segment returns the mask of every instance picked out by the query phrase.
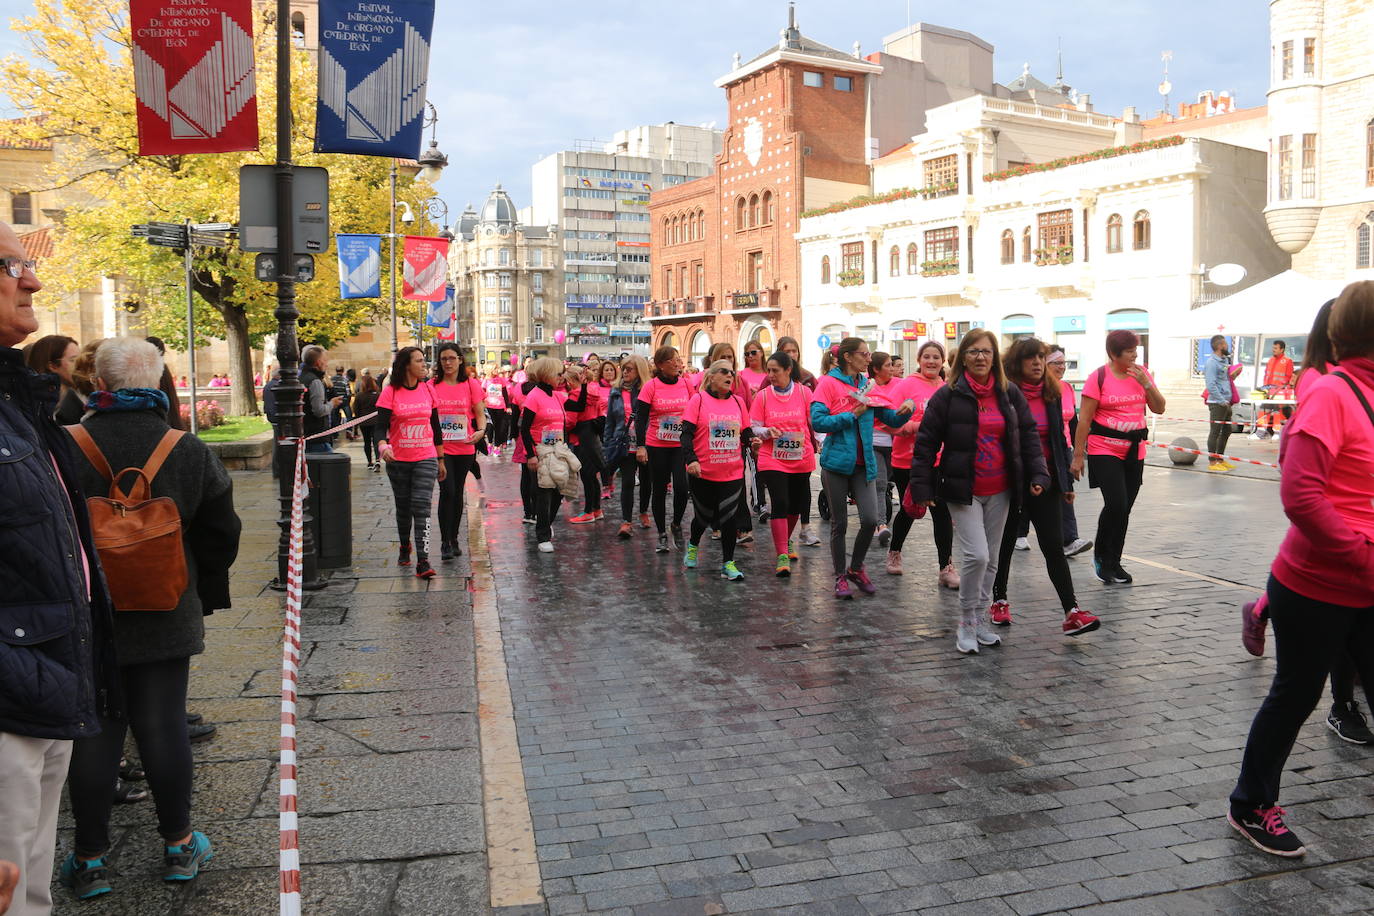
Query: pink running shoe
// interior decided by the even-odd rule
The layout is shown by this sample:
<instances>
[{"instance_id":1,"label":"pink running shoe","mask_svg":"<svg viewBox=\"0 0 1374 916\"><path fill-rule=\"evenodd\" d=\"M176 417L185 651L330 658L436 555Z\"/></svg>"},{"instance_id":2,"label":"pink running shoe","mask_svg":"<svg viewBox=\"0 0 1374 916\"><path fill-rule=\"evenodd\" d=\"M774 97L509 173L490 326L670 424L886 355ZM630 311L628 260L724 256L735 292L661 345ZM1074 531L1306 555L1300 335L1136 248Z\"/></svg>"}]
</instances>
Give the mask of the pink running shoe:
<instances>
[{"instance_id":1,"label":"pink running shoe","mask_svg":"<svg viewBox=\"0 0 1374 916\"><path fill-rule=\"evenodd\" d=\"M864 568L860 567L858 570L851 569L846 572L846 578L855 583L862 592L868 595L872 595L876 593L876 587L867 574Z\"/></svg>"},{"instance_id":2,"label":"pink running shoe","mask_svg":"<svg viewBox=\"0 0 1374 916\"><path fill-rule=\"evenodd\" d=\"M836 578L834 593L836 598L846 600L852 600L853 594L846 576L842 575Z\"/></svg>"},{"instance_id":3,"label":"pink running shoe","mask_svg":"<svg viewBox=\"0 0 1374 916\"><path fill-rule=\"evenodd\" d=\"M902 562L902 553L894 551L888 551L885 569L888 575L903 575Z\"/></svg>"},{"instance_id":4,"label":"pink running shoe","mask_svg":"<svg viewBox=\"0 0 1374 916\"><path fill-rule=\"evenodd\" d=\"M1257 658L1263 655L1266 637L1267 614L1267 594L1262 594L1258 600L1244 604L1242 610L1242 643L1247 652Z\"/></svg>"},{"instance_id":5,"label":"pink running shoe","mask_svg":"<svg viewBox=\"0 0 1374 916\"><path fill-rule=\"evenodd\" d=\"M990 608L990 614L991 622L997 626L1011 626L1011 615L1009 601L1002 599L993 602Z\"/></svg>"}]
</instances>

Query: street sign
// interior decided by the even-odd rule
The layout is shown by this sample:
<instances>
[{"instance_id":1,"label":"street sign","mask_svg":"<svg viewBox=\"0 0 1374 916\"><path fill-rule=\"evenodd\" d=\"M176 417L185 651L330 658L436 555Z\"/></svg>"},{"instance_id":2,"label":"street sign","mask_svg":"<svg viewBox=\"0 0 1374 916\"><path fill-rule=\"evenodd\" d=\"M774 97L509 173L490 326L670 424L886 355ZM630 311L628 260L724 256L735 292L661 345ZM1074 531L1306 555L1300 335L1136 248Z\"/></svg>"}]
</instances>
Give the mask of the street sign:
<instances>
[{"instance_id":1,"label":"street sign","mask_svg":"<svg viewBox=\"0 0 1374 916\"><path fill-rule=\"evenodd\" d=\"M227 233L201 232L196 231L193 229L190 236L191 244L197 246L222 248L229 246L230 242Z\"/></svg>"},{"instance_id":2,"label":"street sign","mask_svg":"<svg viewBox=\"0 0 1374 916\"><path fill-rule=\"evenodd\" d=\"M232 224L225 222L217 222L213 223L206 223L192 224L190 228L194 231L207 232L226 232L235 228Z\"/></svg>"},{"instance_id":3,"label":"street sign","mask_svg":"<svg viewBox=\"0 0 1374 916\"><path fill-rule=\"evenodd\" d=\"M239 202L240 206L240 250L247 252L275 252L277 248L277 219L276 214L275 167L268 165L245 165L240 168ZM295 254L307 254L327 251L329 238L328 173L326 168L295 166L293 170L292 191L293 245Z\"/></svg>"},{"instance_id":4,"label":"street sign","mask_svg":"<svg viewBox=\"0 0 1374 916\"><path fill-rule=\"evenodd\" d=\"M255 279L264 282L273 282L277 280L278 266L277 255L273 253L260 253L255 258L254 267ZM296 282L301 283L313 281L315 277L315 269L313 255L296 255L293 264L296 276Z\"/></svg>"},{"instance_id":5,"label":"street sign","mask_svg":"<svg viewBox=\"0 0 1374 916\"><path fill-rule=\"evenodd\" d=\"M817 344L820 349L828 349L831 344L831 338L825 334L820 334L817 340Z\"/></svg>"}]
</instances>

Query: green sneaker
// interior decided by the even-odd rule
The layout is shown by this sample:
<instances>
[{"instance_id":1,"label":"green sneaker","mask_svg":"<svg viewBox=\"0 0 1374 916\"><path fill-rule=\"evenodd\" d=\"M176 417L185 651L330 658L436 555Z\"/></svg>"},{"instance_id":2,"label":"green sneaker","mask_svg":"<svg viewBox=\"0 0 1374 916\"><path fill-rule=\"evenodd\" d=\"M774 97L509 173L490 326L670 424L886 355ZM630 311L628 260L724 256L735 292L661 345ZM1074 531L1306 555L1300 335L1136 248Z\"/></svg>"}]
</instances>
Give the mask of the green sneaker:
<instances>
[{"instance_id":1,"label":"green sneaker","mask_svg":"<svg viewBox=\"0 0 1374 916\"><path fill-rule=\"evenodd\" d=\"M780 578L785 578L790 576L790 558L786 553L777 555L775 570L775 575Z\"/></svg>"},{"instance_id":2,"label":"green sneaker","mask_svg":"<svg viewBox=\"0 0 1374 916\"><path fill-rule=\"evenodd\" d=\"M108 865L103 857L87 861L78 861L73 853L68 855L61 865L59 873L59 880L62 885L73 890L77 899L88 899L108 893L112 890L108 875Z\"/></svg>"},{"instance_id":3,"label":"green sneaker","mask_svg":"<svg viewBox=\"0 0 1374 916\"><path fill-rule=\"evenodd\" d=\"M734 561L730 561L723 564L721 571L721 577L730 581L742 580L744 577L743 573L738 569Z\"/></svg>"},{"instance_id":4,"label":"green sneaker","mask_svg":"<svg viewBox=\"0 0 1374 916\"><path fill-rule=\"evenodd\" d=\"M190 843L179 846L165 846L163 881L184 881L193 879L197 876L201 866L209 862L213 856L211 844L206 835L199 831L193 831Z\"/></svg>"},{"instance_id":5,"label":"green sneaker","mask_svg":"<svg viewBox=\"0 0 1374 916\"><path fill-rule=\"evenodd\" d=\"M684 561L684 567L689 568L697 568L699 546L689 544L686 550Z\"/></svg>"}]
</instances>

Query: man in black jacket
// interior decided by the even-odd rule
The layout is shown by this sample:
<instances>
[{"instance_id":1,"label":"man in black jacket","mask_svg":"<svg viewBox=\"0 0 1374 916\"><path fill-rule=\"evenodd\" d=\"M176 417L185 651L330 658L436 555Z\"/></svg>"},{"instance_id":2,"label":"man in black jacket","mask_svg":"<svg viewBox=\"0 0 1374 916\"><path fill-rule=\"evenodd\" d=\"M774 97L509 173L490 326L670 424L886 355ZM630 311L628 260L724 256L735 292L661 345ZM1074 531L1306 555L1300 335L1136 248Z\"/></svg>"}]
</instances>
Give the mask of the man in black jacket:
<instances>
[{"instance_id":1,"label":"man in black jacket","mask_svg":"<svg viewBox=\"0 0 1374 916\"><path fill-rule=\"evenodd\" d=\"M0 579L7 591L0 599L0 859L18 863L21 872L15 898L19 914L46 914L52 906L50 887L59 801L75 738L98 735L101 717L118 709L109 602L93 543L83 495L77 486L70 441L51 419L59 389L57 376L35 374L26 368L17 345L38 329L31 298L42 287L14 231L0 222Z\"/></svg>"}]
</instances>

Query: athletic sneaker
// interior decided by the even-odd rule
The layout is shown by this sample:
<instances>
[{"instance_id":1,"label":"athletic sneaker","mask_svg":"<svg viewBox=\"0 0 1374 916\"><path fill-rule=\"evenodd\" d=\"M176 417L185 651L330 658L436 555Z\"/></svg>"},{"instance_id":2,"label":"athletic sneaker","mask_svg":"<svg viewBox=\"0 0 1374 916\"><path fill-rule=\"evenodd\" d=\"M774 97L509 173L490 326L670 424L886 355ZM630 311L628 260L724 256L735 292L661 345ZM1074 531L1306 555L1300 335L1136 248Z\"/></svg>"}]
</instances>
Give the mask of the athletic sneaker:
<instances>
[{"instance_id":1,"label":"athletic sneaker","mask_svg":"<svg viewBox=\"0 0 1374 916\"><path fill-rule=\"evenodd\" d=\"M1004 598L993 602L990 608L990 616L992 624L999 626L1009 626L1011 622L1010 602Z\"/></svg>"},{"instance_id":2,"label":"athletic sneaker","mask_svg":"<svg viewBox=\"0 0 1374 916\"><path fill-rule=\"evenodd\" d=\"M902 562L902 556L900 552L894 551L889 551L886 558L885 569L886 573L890 575L903 575Z\"/></svg>"},{"instance_id":3,"label":"athletic sneaker","mask_svg":"<svg viewBox=\"0 0 1374 916\"><path fill-rule=\"evenodd\" d=\"M538 544L538 550L542 553L550 553L554 552L554 544L550 541L543 541Z\"/></svg>"},{"instance_id":4,"label":"athletic sneaker","mask_svg":"<svg viewBox=\"0 0 1374 916\"><path fill-rule=\"evenodd\" d=\"M1111 573L1105 570L1101 560L1094 556L1093 564L1095 577L1104 584L1112 584L1112 580Z\"/></svg>"},{"instance_id":5,"label":"athletic sneaker","mask_svg":"<svg viewBox=\"0 0 1374 916\"><path fill-rule=\"evenodd\" d=\"M1029 546L1028 539L1025 537L1016 537L1014 544L1014 549L1021 551L1029 551Z\"/></svg>"},{"instance_id":6,"label":"athletic sneaker","mask_svg":"<svg viewBox=\"0 0 1374 916\"><path fill-rule=\"evenodd\" d=\"M652 526L650 514L648 513L641 512L639 516L639 524L642 529L648 529Z\"/></svg>"},{"instance_id":7,"label":"athletic sneaker","mask_svg":"<svg viewBox=\"0 0 1374 916\"><path fill-rule=\"evenodd\" d=\"M1210 461L1208 467L1208 471L1215 472L1225 472L1232 469L1223 462L1217 461Z\"/></svg>"},{"instance_id":8,"label":"athletic sneaker","mask_svg":"<svg viewBox=\"0 0 1374 916\"><path fill-rule=\"evenodd\" d=\"M853 594L846 575L836 577L834 592L836 598L846 600L852 600Z\"/></svg>"},{"instance_id":9,"label":"athletic sneaker","mask_svg":"<svg viewBox=\"0 0 1374 916\"><path fill-rule=\"evenodd\" d=\"M1065 616L1062 628L1065 635L1075 636L1098 629L1100 625L1100 619L1076 606Z\"/></svg>"},{"instance_id":10,"label":"athletic sneaker","mask_svg":"<svg viewBox=\"0 0 1374 916\"><path fill-rule=\"evenodd\" d=\"M1263 613L1264 595L1259 600L1245 603L1242 608L1242 643L1247 652L1253 656L1258 657L1263 655L1266 637L1266 618Z\"/></svg>"},{"instance_id":11,"label":"athletic sneaker","mask_svg":"<svg viewBox=\"0 0 1374 916\"><path fill-rule=\"evenodd\" d=\"M1133 584L1133 578L1118 562L1112 575L1112 581L1116 584Z\"/></svg>"},{"instance_id":12,"label":"athletic sneaker","mask_svg":"<svg viewBox=\"0 0 1374 916\"><path fill-rule=\"evenodd\" d=\"M876 593L876 587L862 566L858 569L849 569L846 573L846 577L857 585L862 592L868 595L872 595Z\"/></svg>"},{"instance_id":13,"label":"athletic sneaker","mask_svg":"<svg viewBox=\"0 0 1374 916\"><path fill-rule=\"evenodd\" d=\"M442 542L441 547L440 558L442 562L451 562L454 558L452 547L449 542Z\"/></svg>"},{"instance_id":14,"label":"athletic sneaker","mask_svg":"<svg viewBox=\"0 0 1374 916\"><path fill-rule=\"evenodd\" d=\"M665 532L659 534L656 549L656 553L666 553L671 549L670 538L668 534Z\"/></svg>"},{"instance_id":15,"label":"athletic sneaker","mask_svg":"<svg viewBox=\"0 0 1374 916\"><path fill-rule=\"evenodd\" d=\"M797 550L797 543L795 539L788 540L788 556L790 560L799 560L800 556Z\"/></svg>"},{"instance_id":16,"label":"athletic sneaker","mask_svg":"<svg viewBox=\"0 0 1374 916\"><path fill-rule=\"evenodd\" d=\"M689 544L686 549L684 560L684 567L691 569L697 567L699 546Z\"/></svg>"},{"instance_id":17,"label":"athletic sneaker","mask_svg":"<svg viewBox=\"0 0 1374 916\"><path fill-rule=\"evenodd\" d=\"M785 553L777 555L775 567L775 575L780 578L786 578L790 576L790 557Z\"/></svg>"},{"instance_id":18,"label":"athletic sneaker","mask_svg":"<svg viewBox=\"0 0 1374 916\"><path fill-rule=\"evenodd\" d=\"M721 535L719 530L712 530L710 535L712 540L720 540Z\"/></svg>"},{"instance_id":19,"label":"athletic sneaker","mask_svg":"<svg viewBox=\"0 0 1374 916\"><path fill-rule=\"evenodd\" d=\"M1077 538L1064 547L1064 556L1071 557L1080 554L1092 547L1094 541L1087 539Z\"/></svg>"},{"instance_id":20,"label":"athletic sneaker","mask_svg":"<svg viewBox=\"0 0 1374 916\"><path fill-rule=\"evenodd\" d=\"M885 547L889 545L891 538L891 531L888 525L884 524L878 527L877 534L877 538L880 546Z\"/></svg>"},{"instance_id":21,"label":"athletic sneaker","mask_svg":"<svg viewBox=\"0 0 1374 916\"><path fill-rule=\"evenodd\" d=\"M958 572L954 567L952 561L940 569L938 580L940 586L953 590L957 590L960 586L960 576Z\"/></svg>"},{"instance_id":22,"label":"athletic sneaker","mask_svg":"<svg viewBox=\"0 0 1374 916\"><path fill-rule=\"evenodd\" d=\"M165 846L163 881L184 881L194 879L198 874L201 867L212 859L213 851L209 840L201 831L194 831L191 836L191 843L179 846Z\"/></svg>"},{"instance_id":23,"label":"athletic sneaker","mask_svg":"<svg viewBox=\"0 0 1374 916\"><path fill-rule=\"evenodd\" d=\"M630 522L626 521L621 524L617 533L618 537L622 539L628 539L632 536L633 528Z\"/></svg>"},{"instance_id":24,"label":"athletic sneaker","mask_svg":"<svg viewBox=\"0 0 1374 916\"><path fill-rule=\"evenodd\" d=\"M1233 807L1228 813L1228 822L1258 848L1273 855L1291 858L1304 855L1306 850L1300 840L1284 825L1283 816L1286 812L1280 807L1276 805L1239 811Z\"/></svg>"},{"instance_id":25,"label":"athletic sneaker","mask_svg":"<svg viewBox=\"0 0 1374 916\"><path fill-rule=\"evenodd\" d=\"M428 580L434 578L436 573L429 563L426 559L421 559L416 563L415 574L417 578Z\"/></svg>"},{"instance_id":26,"label":"athletic sneaker","mask_svg":"<svg viewBox=\"0 0 1374 916\"><path fill-rule=\"evenodd\" d=\"M1326 721L1328 726L1344 741L1358 745L1367 745L1374 742L1374 734L1369 729L1356 701L1347 703L1338 703L1333 705L1331 712Z\"/></svg>"},{"instance_id":27,"label":"athletic sneaker","mask_svg":"<svg viewBox=\"0 0 1374 916\"><path fill-rule=\"evenodd\" d=\"M751 543L754 541L755 537L752 531L746 531L738 534L736 543L739 545L746 545Z\"/></svg>"},{"instance_id":28,"label":"athletic sneaker","mask_svg":"<svg viewBox=\"0 0 1374 916\"><path fill-rule=\"evenodd\" d=\"M103 857L87 861L78 861L73 852L62 862L59 873L59 880L62 885L73 890L77 899L88 899L108 893L112 890L108 874L109 868Z\"/></svg>"},{"instance_id":29,"label":"athletic sneaker","mask_svg":"<svg viewBox=\"0 0 1374 916\"><path fill-rule=\"evenodd\" d=\"M526 516L522 518L522 523L528 525L533 525L537 524L536 518L532 516Z\"/></svg>"},{"instance_id":30,"label":"athletic sneaker","mask_svg":"<svg viewBox=\"0 0 1374 916\"><path fill-rule=\"evenodd\" d=\"M411 544L401 544L398 555L398 566L407 567L411 565Z\"/></svg>"},{"instance_id":31,"label":"athletic sneaker","mask_svg":"<svg viewBox=\"0 0 1374 916\"><path fill-rule=\"evenodd\" d=\"M728 561L722 565L721 572L721 578L732 581L736 581L743 580L744 576L742 572L738 569L734 561Z\"/></svg>"},{"instance_id":32,"label":"athletic sneaker","mask_svg":"<svg viewBox=\"0 0 1374 916\"><path fill-rule=\"evenodd\" d=\"M569 524L586 524L591 523L597 520L597 513L593 512L586 512L586 513L569 518Z\"/></svg>"},{"instance_id":33,"label":"athletic sneaker","mask_svg":"<svg viewBox=\"0 0 1374 916\"><path fill-rule=\"evenodd\" d=\"M819 547L821 543L820 539L815 533L811 524L801 526L800 542L803 546L812 547Z\"/></svg>"}]
</instances>

